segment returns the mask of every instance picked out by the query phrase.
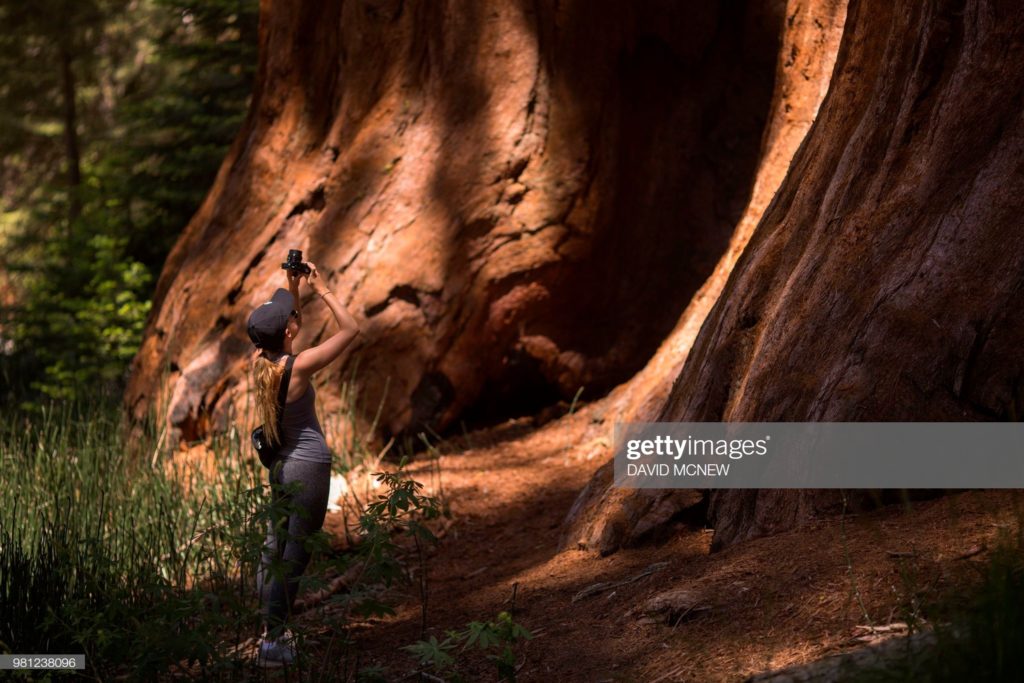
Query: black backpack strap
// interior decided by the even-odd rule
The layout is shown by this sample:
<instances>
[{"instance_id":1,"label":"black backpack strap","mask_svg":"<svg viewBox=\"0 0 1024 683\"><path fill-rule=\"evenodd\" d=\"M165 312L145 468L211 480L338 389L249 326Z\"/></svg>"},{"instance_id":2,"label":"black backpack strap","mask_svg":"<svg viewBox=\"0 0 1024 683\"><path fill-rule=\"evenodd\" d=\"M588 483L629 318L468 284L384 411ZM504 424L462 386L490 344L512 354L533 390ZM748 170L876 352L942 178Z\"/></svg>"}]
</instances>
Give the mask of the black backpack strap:
<instances>
[{"instance_id":1,"label":"black backpack strap","mask_svg":"<svg viewBox=\"0 0 1024 683\"><path fill-rule=\"evenodd\" d=\"M285 365L285 369L281 380L277 400L278 430L279 437L281 435L281 421L283 417L283 412L286 401L287 393L295 357L290 354Z\"/></svg>"}]
</instances>

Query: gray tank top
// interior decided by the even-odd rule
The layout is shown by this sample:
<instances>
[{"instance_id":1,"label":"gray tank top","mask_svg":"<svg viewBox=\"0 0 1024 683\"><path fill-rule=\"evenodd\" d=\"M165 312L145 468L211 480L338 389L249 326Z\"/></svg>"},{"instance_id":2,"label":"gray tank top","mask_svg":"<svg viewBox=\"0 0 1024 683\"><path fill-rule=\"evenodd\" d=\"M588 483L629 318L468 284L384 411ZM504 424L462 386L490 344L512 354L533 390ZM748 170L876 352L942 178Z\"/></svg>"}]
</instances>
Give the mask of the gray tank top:
<instances>
[{"instance_id":1,"label":"gray tank top","mask_svg":"<svg viewBox=\"0 0 1024 683\"><path fill-rule=\"evenodd\" d=\"M324 463L331 463L331 453L327 445L325 437L315 411L315 391L311 381L305 393L295 401L286 403L282 416L282 441L280 453L282 457Z\"/></svg>"}]
</instances>

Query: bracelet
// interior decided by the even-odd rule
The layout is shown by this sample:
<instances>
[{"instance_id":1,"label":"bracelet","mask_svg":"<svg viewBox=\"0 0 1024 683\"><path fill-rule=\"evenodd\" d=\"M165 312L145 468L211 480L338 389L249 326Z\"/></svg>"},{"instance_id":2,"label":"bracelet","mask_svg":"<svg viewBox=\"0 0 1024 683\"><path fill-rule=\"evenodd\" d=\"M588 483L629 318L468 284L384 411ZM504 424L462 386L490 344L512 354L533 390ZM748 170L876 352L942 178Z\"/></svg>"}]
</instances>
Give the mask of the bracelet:
<instances>
[{"instance_id":1,"label":"bracelet","mask_svg":"<svg viewBox=\"0 0 1024 683\"><path fill-rule=\"evenodd\" d=\"M330 290L325 291L325 292L320 294L321 298L323 298L328 294L332 294L334 293Z\"/></svg>"}]
</instances>

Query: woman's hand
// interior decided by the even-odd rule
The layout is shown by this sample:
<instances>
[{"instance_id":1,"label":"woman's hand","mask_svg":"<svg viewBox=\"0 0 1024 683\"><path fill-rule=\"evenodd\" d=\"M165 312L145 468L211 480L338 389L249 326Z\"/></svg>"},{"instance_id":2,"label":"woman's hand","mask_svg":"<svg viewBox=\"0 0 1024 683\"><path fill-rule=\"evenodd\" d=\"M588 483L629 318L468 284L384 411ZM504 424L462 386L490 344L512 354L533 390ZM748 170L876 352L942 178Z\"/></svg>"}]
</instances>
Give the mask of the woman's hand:
<instances>
[{"instance_id":1,"label":"woman's hand","mask_svg":"<svg viewBox=\"0 0 1024 683\"><path fill-rule=\"evenodd\" d=\"M311 262L305 262L309 267L311 272L305 276L309 285L317 295L322 295L329 290L321 277L315 265Z\"/></svg>"}]
</instances>

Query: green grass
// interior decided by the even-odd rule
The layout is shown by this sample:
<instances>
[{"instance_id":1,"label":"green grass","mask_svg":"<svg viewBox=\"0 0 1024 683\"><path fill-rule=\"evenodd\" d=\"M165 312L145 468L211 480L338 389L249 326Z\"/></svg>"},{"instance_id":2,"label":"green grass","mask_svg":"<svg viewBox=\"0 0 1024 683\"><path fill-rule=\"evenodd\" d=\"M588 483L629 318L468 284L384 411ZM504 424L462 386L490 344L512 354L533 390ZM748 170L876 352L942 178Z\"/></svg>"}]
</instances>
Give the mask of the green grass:
<instances>
[{"instance_id":1,"label":"green grass","mask_svg":"<svg viewBox=\"0 0 1024 683\"><path fill-rule=\"evenodd\" d=\"M251 649L244 646L261 632L255 577L268 519L287 510L271 508L265 473L248 445L248 435L232 431L208 444L217 461L211 474L194 467L179 473L164 467L158 432L150 426L130 435L116 402L99 400L84 404L52 404L38 411L10 416L0 427L0 634L0 653L85 653L90 677L144 680L178 674L217 680L235 680L250 663ZM361 568L352 587L321 602L315 622L332 633L326 648L331 663L349 670L353 654L345 629L354 617L390 613L386 590L391 584L408 580L405 555L395 536L410 535L418 547L434 539L419 520L437 517L441 510L438 500L418 494L419 483L403 476L404 459L397 473L376 473L381 487L359 504L358 542L348 553L331 553L324 531L309 541L321 550L306 573L309 588L324 586L324 576ZM347 452L343 468L350 471L361 459L373 468L381 457L353 441L361 450ZM291 625L301 644L305 634L299 623ZM334 675L318 663L318 677Z\"/></svg>"},{"instance_id":2,"label":"green grass","mask_svg":"<svg viewBox=\"0 0 1024 683\"><path fill-rule=\"evenodd\" d=\"M246 581L253 582L260 533L258 512L265 502L254 459L238 457L238 441L226 444L215 475L206 477L194 471L187 482L150 463L151 437L128 443L116 406L56 404L26 424L23 420L7 424L0 436L0 478L3 482L0 504L0 647L12 652L84 652L97 670L127 668L141 675L172 668L182 661L207 662L218 660L217 642L232 626L239 639L254 622L255 612L244 598ZM233 619L219 618L232 611Z\"/></svg>"}]
</instances>

